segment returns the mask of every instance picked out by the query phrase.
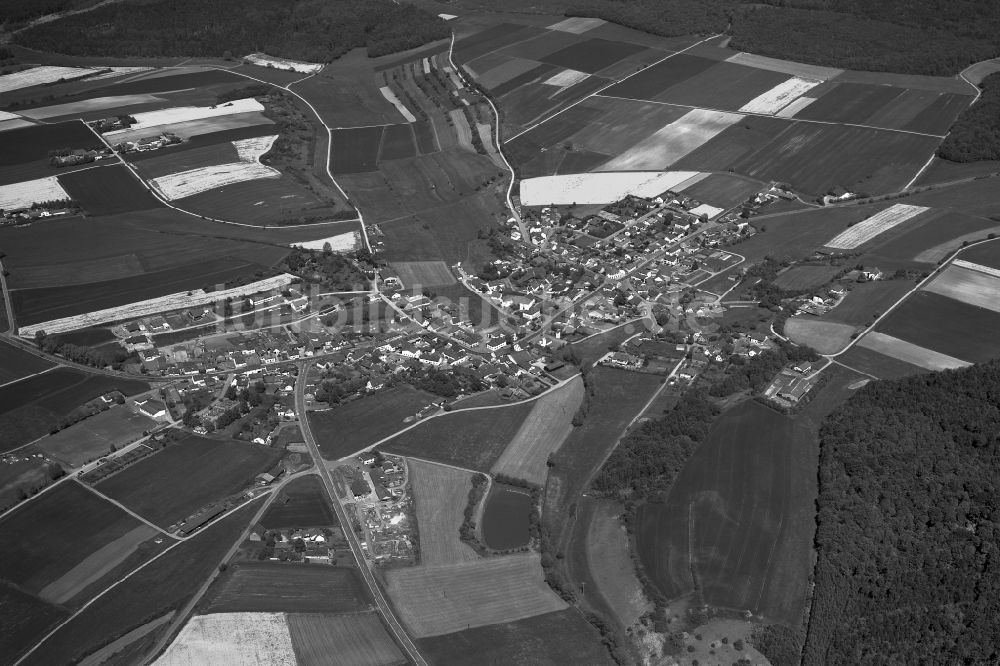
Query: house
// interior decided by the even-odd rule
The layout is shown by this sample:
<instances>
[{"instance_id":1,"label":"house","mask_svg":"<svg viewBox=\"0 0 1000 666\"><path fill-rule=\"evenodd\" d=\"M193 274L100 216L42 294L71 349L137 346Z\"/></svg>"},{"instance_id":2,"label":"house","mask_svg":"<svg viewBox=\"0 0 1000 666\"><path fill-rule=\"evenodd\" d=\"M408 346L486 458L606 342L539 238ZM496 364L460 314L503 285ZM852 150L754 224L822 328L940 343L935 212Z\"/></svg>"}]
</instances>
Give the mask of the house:
<instances>
[{"instance_id":1,"label":"house","mask_svg":"<svg viewBox=\"0 0 1000 666\"><path fill-rule=\"evenodd\" d=\"M166 406L160 401L149 398L144 400L138 400L134 403L137 410L142 414L153 419L161 419L167 417L167 413Z\"/></svg>"}]
</instances>

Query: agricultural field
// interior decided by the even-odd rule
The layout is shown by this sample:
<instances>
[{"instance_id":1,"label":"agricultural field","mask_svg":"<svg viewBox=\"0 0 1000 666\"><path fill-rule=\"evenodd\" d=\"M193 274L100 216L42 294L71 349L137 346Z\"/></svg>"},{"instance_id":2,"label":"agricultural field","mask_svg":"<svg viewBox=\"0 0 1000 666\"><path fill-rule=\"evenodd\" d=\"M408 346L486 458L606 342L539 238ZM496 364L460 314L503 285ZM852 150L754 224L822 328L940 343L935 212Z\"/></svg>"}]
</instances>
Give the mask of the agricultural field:
<instances>
[{"instance_id":1,"label":"agricultural field","mask_svg":"<svg viewBox=\"0 0 1000 666\"><path fill-rule=\"evenodd\" d=\"M535 552L495 557L446 566L421 566L403 569L393 569L386 572L386 588L393 601L401 620L415 637L420 638L449 633L464 629L514 621L566 608L566 604L544 582L539 557Z\"/></svg>"},{"instance_id":2,"label":"agricultural field","mask_svg":"<svg viewBox=\"0 0 1000 666\"><path fill-rule=\"evenodd\" d=\"M31 208L33 204L54 201L61 201L69 198L67 192L61 187L59 181L53 176L5 185L0 185L0 210L17 210Z\"/></svg>"},{"instance_id":3,"label":"agricultural field","mask_svg":"<svg viewBox=\"0 0 1000 666\"><path fill-rule=\"evenodd\" d=\"M877 208L865 206L835 208L813 208L801 211L789 211L753 221L758 233L732 246L731 250L745 256L748 262L758 262L768 256L793 260L798 260L810 255L847 227L871 215Z\"/></svg>"},{"instance_id":4,"label":"agricultural field","mask_svg":"<svg viewBox=\"0 0 1000 666\"><path fill-rule=\"evenodd\" d=\"M573 429L571 422L584 398L584 387L582 379L577 377L561 388L549 392L534 402L533 407L516 433L490 470L493 475L501 474L539 485L543 484L548 471L546 463L550 455L557 451Z\"/></svg>"},{"instance_id":5,"label":"agricultural field","mask_svg":"<svg viewBox=\"0 0 1000 666\"><path fill-rule=\"evenodd\" d=\"M472 410L461 410L433 418L393 438L380 447L393 454L414 457L481 471L489 471L516 434L534 406L532 402L522 402L510 406Z\"/></svg>"},{"instance_id":6,"label":"agricultural field","mask_svg":"<svg viewBox=\"0 0 1000 666\"><path fill-rule=\"evenodd\" d=\"M428 405L437 400L437 396L402 385L322 411L312 411L308 413L310 424L320 450L326 459L335 460L351 455L384 439L411 425L407 420Z\"/></svg>"},{"instance_id":7,"label":"agricultural field","mask_svg":"<svg viewBox=\"0 0 1000 666\"><path fill-rule=\"evenodd\" d=\"M330 165L331 172L335 174L356 173L376 170L380 147L384 130L384 126L337 129L332 132L332 141Z\"/></svg>"},{"instance_id":8,"label":"agricultural field","mask_svg":"<svg viewBox=\"0 0 1000 666\"><path fill-rule=\"evenodd\" d=\"M397 666L407 663L407 659L385 628L380 616L376 613L341 614L335 615L307 613L287 613L286 618L298 666Z\"/></svg>"},{"instance_id":9,"label":"agricultural field","mask_svg":"<svg viewBox=\"0 0 1000 666\"><path fill-rule=\"evenodd\" d=\"M895 204L889 208L874 215L850 227L833 238L825 245L830 248L841 250L849 250L857 248L867 243L882 234L928 210L927 208L905 204Z\"/></svg>"},{"instance_id":10,"label":"agricultural field","mask_svg":"<svg viewBox=\"0 0 1000 666\"><path fill-rule=\"evenodd\" d=\"M821 319L808 315L792 317L785 322L784 333L791 340L797 344L807 346L812 348L821 354L836 354L848 345L857 330L856 326Z\"/></svg>"},{"instance_id":11,"label":"agricultural field","mask_svg":"<svg viewBox=\"0 0 1000 666\"><path fill-rule=\"evenodd\" d=\"M276 177L260 177L268 167L245 165L236 169L236 175L240 178L254 174L255 179L238 181L177 200L177 205L192 213L259 226L324 224L323 229L330 232L344 224L352 226L357 214L353 209L346 209L329 199L324 199L286 174Z\"/></svg>"},{"instance_id":12,"label":"agricultural field","mask_svg":"<svg viewBox=\"0 0 1000 666\"><path fill-rule=\"evenodd\" d=\"M940 354L967 362L977 363L996 358L1000 351L1000 338L995 334L1000 328L1000 313L971 305L929 291L921 290L908 298L888 315L877 327L877 331ZM865 336L860 342L865 342L869 336Z\"/></svg>"},{"instance_id":13,"label":"agricultural field","mask_svg":"<svg viewBox=\"0 0 1000 666\"><path fill-rule=\"evenodd\" d=\"M772 284L786 290L811 289L826 284L843 268L833 265L796 265L782 272Z\"/></svg>"},{"instance_id":14,"label":"agricultural field","mask_svg":"<svg viewBox=\"0 0 1000 666\"><path fill-rule=\"evenodd\" d=\"M5 342L0 344L0 386L43 371L53 367L50 361L20 349L13 345Z\"/></svg>"},{"instance_id":15,"label":"agricultural field","mask_svg":"<svg viewBox=\"0 0 1000 666\"><path fill-rule=\"evenodd\" d=\"M239 509L187 540L178 544L166 554L118 584L58 630L24 661L29 666L73 662L114 639L179 606L189 598L218 567L227 551L244 533L255 512L260 508L262 500L258 499ZM163 629L154 630L158 635Z\"/></svg>"},{"instance_id":16,"label":"agricultural field","mask_svg":"<svg viewBox=\"0 0 1000 666\"><path fill-rule=\"evenodd\" d=\"M486 546L497 551L508 551L527 546L530 538L530 517L533 504L531 496L525 489L494 482L490 492L486 499L482 515L480 528L483 540Z\"/></svg>"},{"instance_id":17,"label":"agricultural field","mask_svg":"<svg viewBox=\"0 0 1000 666\"><path fill-rule=\"evenodd\" d=\"M930 372L925 368L867 348L857 343L836 358L838 362L865 374L882 379L892 379Z\"/></svg>"},{"instance_id":18,"label":"agricultural field","mask_svg":"<svg viewBox=\"0 0 1000 666\"><path fill-rule=\"evenodd\" d=\"M347 612L367 609L370 601L367 592L356 570L352 568L296 563L247 562L233 564L216 582L203 603L207 613L250 612Z\"/></svg>"},{"instance_id":19,"label":"agricultural field","mask_svg":"<svg viewBox=\"0 0 1000 666\"><path fill-rule=\"evenodd\" d=\"M330 500L318 476L310 475L292 481L284 486L271 503L260 522L265 529L310 527L327 527L339 524L330 505Z\"/></svg>"},{"instance_id":20,"label":"agricultural field","mask_svg":"<svg viewBox=\"0 0 1000 666\"><path fill-rule=\"evenodd\" d=\"M454 284L456 279L444 261L416 261L414 262L393 262L392 267L398 274L404 286L409 289L415 288L439 286Z\"/></svg>"},{"instance_id":21,"label":"agricultural field","mask_svg":"<svg viewBox=\"0 0 1000 666\"><path fill-rule=\"evenodd\" d=\"M601 666L614 664L598 633L586 620L578 610L571 608L519 620L467 629L454 633L418 639L417 644L422 654L433 665L487 663L498 654L503 656L504 663L514 666L557 666L568 663Z\"/></svg>"},{"instance_id":22,"label":"agricultural field","mask_svg":"<svg viewBox=\"0 0 1000 666\"><path fill-rule=\"evenodd\" d=\"M199 508L213 501L221 499L251 485L256 475L269 469L283 455L280 450L229 440L215 440L189 435L183 439L168 445L164 450L143 459L97 485L97 490L128 507L151 522L165 528L186 518Z\"/></svg>"},{"instance_id":23,"label":"agricultural field","mask_svg":"<svg viewBox=\"0 0 1000 666\"><path fill-rule=\"evenodd\" d=\"M0 439L10 448L27 443L50 432L61 425L65 425L64 421L86 402L117 389L127 395L134 395L148 390L149 385L140 381L88 374L78 370L60 367L45 373L26 378L0 387Z\"/></svg>"},{"instance_id":24,"label":"agricultural field","mask_svg":"<svg viewBox=\"0 0 1000 666\"><path fill-rule=\"evenodd\" d=\"M975 245L962 251L960 255L960 259L993 269L1000 269L1000 244L993 242L988 242Z\"/></svg>"},{"instance_id":25,"label":"agricultural field","mask_svg":"<svg viewBox=\"0 0 1000 666\"><path fill-rule=\"evenodd\" d=\"M44 161L46 168L49 172L55 171L48 166L49 151L70 147L76 149L96 149L104 147L100 139L81 121L68 121L63 123L17 128L3 132L5 149L0 160L0 173L4 174L0 181L1 185L25 180L19 176L27 164Z\"/></svg>"},{"instance_id":26,"label":"agricultural field","mask_svg":"<svg viewBox=\"0 0 1000 666\"><path fill-rule=\"evenodd\" d=\"M693 590L695 574L705 603L724 608L743 609L793 625L799 622L807 598L812 530L812 507L802 500L804 491L814 480L815 450L806 444L812 435L796 422L751 400L730 409L716 420L706 441L699 446L672 486L665 504L646 504L639 509L635 531L640 559L647 575L667 598L674 598ZM795 529L807 515L808 529ZM720 532L720 524L730 525Z\"/></svg>"},{"instance_id":27,"label":"agricultural field","mask_svg":"<svg viewBox=\"0 0 1000 666\"><path fill-rule=\"evenodd\" d=\"M7 516L0 523L0 529L9 545L0 556L0 595L4 616L14 612L17 617L9 617L11 623L24 623L23 634L10 637L7 649L21 650L40 638L44 632L46 619L59 617L72 598L120 564L144 541L156 532L74 482L65 482ZM74 549L65 549L63 539L73 539ZM39 530L38 525L46 525L46 530Z\"/></svg>"},{"instance_id":28,"label":"agricultural field","mask_svg":"<svg viewBox=\"0 0 1000 666\"><path fill-rule=\"evenodd\" d=\"M156 421L123 406L118 406L95 415L38 441L37 446L49 456L70 468L78 467L131 443L142 437L144 433L158 425Z\"/></svg>"},{"instance_id":29,"label":"agricultural field","mask_svg":"<svg viewBox=\"0 0 1000 666\"><path fill-rule=\"evenodd\" d=\"M59 182L73 200L79 203L88 214L96 216L111 215L151 209L163 205L148 190L125 166L118 164L82 170L59 176Z\"/></svg>"},{"instance_id":30,"label":"agricultural field","mask_svg":"<svg viewBox=\"0 0 1000 666\"><path fill-rule=\"evenodd\" d=\"M223 663L236 665L265 664L276 666L295 666L296 662L289 629L282 613L247 612L229 612L194 616L187 623L162 656L154 662L159 666L185 666L195 663Z\"/></svg>"},{"instance_id":31,"label":"agricultural field","mask_svg":"<svg viewBox=\"0 0 1000 666\"><path fill-rule=\"evenodd\" d=\"M994 311L1000 311L1000 271L962 260L956 260L944 271L923 287L924 290L954 299L967 304Z\"/></svg>"},{"instance_id":32,"label":"agricultural field","mask_svg":"<svg viewBox=\"0 0 1000 666\"><path fill-rule=\"evenodd\" d=\"M868 325L878 316L885 312L915 286L915 283L908 280L879 280L850 285L851 289L840 304L819 318L822 320L860 326Z\"/></svg>"},{"instance_id":33,"label":"agricultural field","mask_svg":"<svg viewBox=\"0 0 1000 666\"><path fill-rule=\"evenodd\" d=\"M478 556L472 547L460 540L459 531L464 519L464 513L468 500L472 474L463 470L417 460L407 461L416 508L417 525L420 538L420 564L430 566L445 565L476 560Z\"/></svg>"},{"instance_id":34,"label":"agricultural field","mask_svg":"<svg viewBox=\"0 0 1000 666\"><path fill-rule=\"evenodd\" d=\"M877 352L912 365L918 366L926 370L937 371L967 367L972 363L920 346L899 338L876 331L872 331L859 340L858 345L866 349Z\"/></svg>"},{"instance_id":35,"label":"agricultural field","mask_svg":"<svg viewBox=\"0 0 1000 666\"><path fill-rule=\"evenodd\" d=\"M654 197L668 190L672 190L686 181L697 176L697 172L664 172L632 170L627 173L598 173L546 176L522 180L520 184L520 195L522 204L528 206L604 204L616 201L630 194L642 197Z\"/></svg>"}]
</instances>

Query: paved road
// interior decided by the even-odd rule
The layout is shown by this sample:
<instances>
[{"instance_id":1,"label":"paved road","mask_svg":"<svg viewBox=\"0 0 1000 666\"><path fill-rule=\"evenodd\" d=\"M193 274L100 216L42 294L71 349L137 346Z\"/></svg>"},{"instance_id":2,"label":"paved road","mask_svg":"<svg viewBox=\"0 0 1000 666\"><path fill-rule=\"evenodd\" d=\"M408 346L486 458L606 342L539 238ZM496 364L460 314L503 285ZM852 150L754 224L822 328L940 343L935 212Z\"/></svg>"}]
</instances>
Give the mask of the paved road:
<instances>
[{"instance_id":1,"label":"paved road","mask_svg":"<svg viewBox=\"0 0 1000 666\"><path fill-rule=\"evenodd\" d=\"M295 390L295 408L299 419L302 434L317 467L321 478L330 496L332 503L360 570L371 593L386 620L387 625L413 662L418 666L428 666L417 648L396 617L392 608L385 597L365 559L358 539L353 529L353 525L339 499L329 470L326 466L313 436L307 416L304 395L309 363L300 365L300 371Z\"/></svg>"}]
</instances>

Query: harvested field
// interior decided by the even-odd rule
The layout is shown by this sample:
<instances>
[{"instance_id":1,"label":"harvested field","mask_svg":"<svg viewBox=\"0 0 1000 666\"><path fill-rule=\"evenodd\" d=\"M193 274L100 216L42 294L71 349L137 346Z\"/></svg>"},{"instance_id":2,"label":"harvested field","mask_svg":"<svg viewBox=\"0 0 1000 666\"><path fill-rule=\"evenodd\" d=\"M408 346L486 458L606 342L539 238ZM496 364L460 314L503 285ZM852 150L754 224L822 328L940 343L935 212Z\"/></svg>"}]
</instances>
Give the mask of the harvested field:
<instances>
[{"instance_id":1,"label":"harvested field","mask_svg":"<svg viewBox=\"0 0 1000 666\"><path fill-rule=\"evenodd\" d=\"M923 287L924 290L954 299L967 304L991 310L1000 313L1000 271L991 268L986 272L971 267L976 265L958 260Z\"/></svg>"},{"instance_id":2,"label":"harvested field","mask_svg":"<svg viewBox=\"0 0 1000 666\"><path fill-rule=\"evenodd\" d=\"M248 60L253 64L261 66L293 71L298 73L311 74L318 72L324 68L323 64L298 61L282 58L267 55L263 53L254 53L244 57L244 60Z\"/></svg>"},{"instance_id":3,"label":"harvested field","mask_svg":"<svg viewBox=\"0 0 1000 666\"><path fill-rule=\"evenodd\" d=\"M112 571L122 562L143 542L159 534L156 530L144 524L139 524L128 532L110 541L96 550L62 576L47 585L39 591L39 596L56 604L65 604L91 584L96 582Z\"/></svg>"},{"instance_id":4,"label":"harvested field","mask_svg":"<svg viewBox=\"0 0 1000 666\"><path fill-rule=\"evenodd\" d=\"M290 633L283 613L237 613L217 613L193 616L160 658L155 661L156 666L190 666L194 664L231 664L235 666L297 666Z\"/></svg>"},{"instance_id":5,"label":"harvested field","mask_svg":"<svg viewBox=\"0 0 1000 666\"><path fill-rule=\"evenodd\" d=\"M131 212L156 208L163 206L125 166L117 164L82 170L59 176L59 181L71 198L79 203L89 215L100 216Z\"/></svg>"},{"instance_id":6,"label":"harvested field","mask_svg":"<svg viewBox=\"0 0 1000 666\"><path fill-rule=\"evenodd\" d=\"M0 76L0 94L20 89L44 85L61 81L68 81L85 77L97 72L97 69L51 66L39 66L22 71Z\"/></svg>"},{"instance_id":7,"label":"harvested field","mask_svg":"<svg viewBox=\"0 0 1000 666\"><path fill-rule=\"evenodd\" d=\"M333 615L309 613L288 613L286 618L298 666L395 666L408 663L407 659L387 631L378 613L366 613Z\"/></svg>"},{"instance_id":8,"label":"harvested field","mask_svg":"<svg viewBox=\"0 0 1000 666\"><path fill-rule=\"evenodd\" d=\"M818 81L804 79L793 77L744 104L739 110L746 113L775 114L819 84Z\"/></svg>"},{"instance_id":9,"label":"harvested field","mask_svg":"<svg viewBox=\"0 0 1000 666\"><path fill-rule=\"evenodd\" d=\"M407 462L414 495L420 543L420 564L427 566L447 565L477 560L479 556L472 547L460 540L459 529L463 523L465 510L471 485L472 474L466 471L413 459Z\"/></svg>"},{"instance_id":10,"label":"harvested field","mask_svg":"<svg viewBox=\"0 0 1000 666\"><path fill-rule=\"evenodd\" d=\"M361 234L357 231L351 231L333 236L310 241L294 243L291 245L308 249L323 250L328 243L332 252L352 252L362 246Z\"/></svg>"},{"instance_id":11,"label":"harvested field","mask_svg":"<svg viewBox=\"0 0 1000 666\"><path fill-rule=\"evenodd\" d=\"M610 171L652 169L662 169L668 167L741 120L742 116L729 113L699 109L693 109L679 119L667 125L601 167L600 171Z\"/></svg>"},{"instance_id":12,"label":"harvested field","mask_svg":"<svg viewBox=\"0 0 1000 666\"><path fill-rule=\"evenodd\" d=\"M43 358L22 350L14 345L3 342L0 346L0 385L8 383L37 373L52 367L53 363Z\"/></svg>"},{"instance_id":13,"label":"harvested field","mask_svg":"<svg viewBox=\"0 0 1000 666\"><path fill-rule=\"evenodd\" d=\"M258 163L237 162L229 164L203 167L150 180L150 185L169 201L192 196L199 193L245 181L280 177L281 173L275 169Z\"/></svg>"},{"instance_id":14,"label":"harvested field","mask_svg":"<svg viewBox=\"0 0 1000 666\"><path fill-rule=\"evenodd\" d=\"M965 367L971 365L971 363L911 343L877 331L873 331L864 336L858 343L859 346L887 355L907 363L935 371Z\"/></svg>"},{"instance_id":15,"label":"harvested field","mask_svg":"<svg viewBox=\"0 0 1000 666\"><path fill-rule=\"evenodd\" d=\"M113 134L109 133L105 136L108 141L114 144L122 142L134 142L148 136L155 136L165 133L172 133L185 140L192 137L221 132L253 127L266 126L270 127L273 134L274 123L260 112L247 112L190 120L169 124L153 126L146 129L136 129L120 130Z\"/></svg>"},{"instance_id":16,"label":"harvested field","mask_svg":"<svg viewBox=\"0 0 1000 666\"><path fill-rule=\"evenodd\" d=\"M783 118L793 118L801 111L817 99L813 97L800 97L789 104L774 114L776 117Z\"/></svg>"},{"instance_id":17,"label":"harvested field","mask_svg":"<svg viewBox=\"0 0 1000 666\"><path fill-rule=\"evenodd\" d=\"M154 127L184 123L190 121L247 113L264 111L264 106L254 98L246 98L235 100L214 106L198 107L191 106L185 107L176 107L142 113L132 114L136 121L126 130L108 132L104 135L110 143L118 143L118 136L138 130L146 131Z\"/></svg>"},{"instance_id":18,"label":"harvested field","mask_svg":"<svg viewBox=\"0 0 1000 666\"><path fill-rule=\"evenodd\" d=\"M852 325L823 320L810 316L795 316L785 322L784 334L797 344L804 345L812 348L821 354L836 354L849 344L857 328Z\"/></svg>"},{"instance_id":19,"label":"harvested field","mask_svg":"<svg viewBox=\"0 0 1000 666\"><path fill-rule=\"evenodd\" d=\"M63 594L80 583L104 563L89 557L124 536L124 548L105 551L105 555L119 558L112 566L128 555L137 543L134 530L145 526L120 508L101 498L75 481L68 481L60 484L34 500L20 506L0 521L0 535L6 545L0 555L0 578L16 582L25 592L38 593L47 590L56 598L63 598ZM65 543L73 543L73 548L66 548Z\"/></svg>"},{"instance_id":20,"label":"harvested field","mask_svg":"<svg viewBox=\"0 0 1000 666\"><path fill-rule=\"evenodd\" d=\"M38 447L54 459L71 468L79 467L86 463L97 459L142 437L144 432L152 429L158 422L123 406L118 406L95 415L47 437L38 442Z\"/></svg>"},{"instance_id":21,"label":"harvested field","mask_svg":"<svg viewBox=\"0 0 1000 666\"><path fill-rule=\"evenodd\" d=\"M566 604L544 582L539 557L535 552L491 558L445 566L422 566L405 569L394 569L386 572L386 586L402 621L415 637L422 638L481 626L514 621L566 608Z\"/></svg>"},{"instance_id":22,"label":"harvested field","mask_svg":"<svg viewBox=\"0 0 1000 666\"><path fill-rule=\"evenodd\" d=\"M813 434L802 425L755 402L749 400L728 410L715 421L707 439L698 447L673 484L665 504L647 504L638 511L636 530L638 554L648 576L667 598L673 599L690 591L696 574L706 603L725 608L746 609L787 623L799 622L807 597L813 522L813 504L807 500L816 454Z\"/></svg>"},{"instance_id":23,"label":"harvested field","mask_svg":"<svg viewBox=\"0 0 1000 666\"><path fill-rule=\"evenodd\" d=\"M121 635L183 604L217 568L229 548L240 538L261 501L257 499L176 547L167 555L159 558L94 602L41 645L25 662L26 666L45 666L75 662L108 641L108 637Z\"/></svg>"},{"instance_id":24,"label":"harvested field","mask_svg":"<svg viewBox=\"0 0 1000 666\"><path fill-rule=\"evenodd\" d=\"M671 87L695 77L714 66L716 62L707 58L681 53L670 57L660 63L647 68L605 90L605 95L632 99L652 100L659 94Z\"/></svg>"},{"instance_id":25,"label":"harvested field","mask_svg":"<svg viewBox=\"0 0 1000 666\"><path fill-rule=\"evenodd\" d=\"M428 420L385 443L381 448L397 455L410 456L481 471L488 471L499 457L515 435L533 407L532 402L523 402L509 406L452 412Z\"/></svg>"},{"instance_id":26,"label":"harvested field","mask_svg":"<svg viewBox=\"0 0 1000 666\"><path fill-rule=\"evenodd\" d=\"M61 186L56 177L49 177L6 185L0 185L0 210L12 211L31 207L35 203L64 200L70 197Z\"/></svg>"},{"instance_id":27,"label":"harvested field","mask_svg":"<svg viewBox=\"0 0 1000 666\"><path fill-rule=\"evenodd\" d=\"M843 73L844 70L833 68L799 63L741 52L726 59L729 62L787 74L792 76L824 81L834 78Z\"/></svg>"},{"instance_id":28,"label":"harvested field","mask_svg":"<svg viewBox=\"0 0 1000 666\"><path fill-rule=\"evenodd\" d=\"M325 458L331 460L339 459L355 453L411 425L403 420L415 415L419 411L439 398L429 393L414 389L408 385L402 385L326 410L309 412L308 417L319 448Z\"/></svg>"},{"instance_id":29,"label":"harvested field","mask_svg":"<svg viewBox=\"0 0 1000 666\"><path fill-rule=\"evenodd\" d=\"M281 457L282 452L274 449L230 440L215 440L189 435L180 441L169 445L163 450L141 460L97 485L98 491L120 502L148 520L164 528L185 519L199 508L250 486L258 473L266 471Z\"/></svg>"},{"instance_id":30,"label":"harvested field","mask_svg":"<svg viewBox=\"0 0 1000 666\"><path fill-rule=\"evenodd\" d=\"M82 122L76 120L50 125L34 125L29 127L15 128L3 133L4 149L0 159L0 166L19 165L37 160L47 160L49 151L70 147L74 149L94 149L104 147L99 138Z\"/></svg>"},{"instance_id":31,"label":"harvested field","mask_svg":"<svg viewBox=\"0 0 1000 666\"><path fill-rule=\"evenodd\" d=\"M468 629L450 634L419 639L416 645L431 664L484 664L502 654L504 663L513 666L561 666L565 664L585 664L589 666L610 666L613 662L596 629L588 623L577 609L572 608L516 621Z\"/></svg>"},{"instance_id":32,"label":"harvested field","mask_svg":"<svg viewBox=\"0 0 1000 666\"><path fill-rule=\"evenodd\" d=\"M523 205L530 206L556 204L593 204L614 202L629 194L644 197L654 197L695 176L697 172L675 171L662 172L648 171L637 171L626 173L589 173L534 178L521 181L521 200Z\"/></svg>"},{"instance_id":33,"label":"harvested field","mask_svg":"<svg viewBox=\"0 0 1000 666\"><path fill-rule=\"evenodd\" d=\"M205 611L222 613L271 611L288 612L348 612L368 609L370 599L356 569L316 564L269 562L241 562L232 565L218 580L206 596Z\"/></svg>"},{"instance_id":34,"label":"harvested field","mask_svg":"<svg viewBox=\"0 0 1000 666\"><path fill-rule=\"evenodd\" d=\"M456 279L444 261L426 261L424 262L394 262L390 265L398 274L404 286L408 289L423 286L434 286L454 284Z\"/></svg>"},{"instance_id":35,"label":"harvested field","mask_svg":"<svg viewBox=\"0 0 1000 666\"><path fill-rule=\"evenodd\" d=\"M408 123L416 122L416 118L408 108L402 103L391 89L387 86L381 86L380 91L387 101L394 106Z\"/></svg>"},{"instance_id":36,"label":"harvested field","mask_svg":"<svg viewBox=\"0 0 1000 666\"><path fill-rule=\"evenodd\" d=\"M333 173L357 173L375 170L384 126L333 130L332 135L333 144L331 149L330 168Z\"/></svg>"},{"instance_id":37,"label":"harvested field","mask_svg":"<svg viewBox=\"0 0 1000 666\"><path fill-rule=\"evenodd\" d=\"M550 455L557 451L573 429L571 422L584 397L583 379L577 377L564 386L547 394L534 402L532 410L490 471L493 475L500 474L524 480L537 485L543 485L548 471L546 463Z\"/></svg>"},{"instance_id":38,"label":"harvested field","mask_svg":"<svg viewBox=\"0 0 1000 666\"><path fill-rule=\"evenodd\" d=\"M835 249L854 249L870 241L879 235L908 220L928 210L926 207L916 206L905 204L897 204L872 216L840 233L825 245Z\"/></svg>"},{"instance_id":39,"label":"harvested field","mask_svg":"<svg viewBox=\"0 0 1000 666\"><path fill-rule=\"evenodd\" d=\"M596 18L570 17L548 26L548 29L576 34L582 34L594 28L604 24L604 20Z\"/></svg>"},{"instance_id":40,"label":"harvested field","mask_svg":"<svg viewBox=\"0 0 1000 666\"><path fill-rule=\"evenodd\" d=\"M782 272L774 281L774 285L786 290L805 289L811 289L827 283L838 273L842 271L843 267L832 265L796 265Z\"/></svg>"},{"instance_id":41,"label":"harvested field","mask_svg":"<svg viewBox=\"0 0 1000 666\"><path fill-rule=\"evenodd\" d=\"M838 362L862 372L881 379L892 379L929 372L926 368L906 362L888 355L880 353L857 344L853 346L846 352L838 357Z\"/></svg>"},{"instance_id":42,"label":"harvested field","mask_svg":"<svg viewBox=\"0 0 1000 666\"><path fill-rule=\"evenodd\" d=\"M330 500L318 476L311 475L296 479L285 485L269 506L260 522L265 529L316 527L329 527L339 524L330 505Z\"/></svg>"},{"instance_id":43,"label":"harvested field","mask_svg":"<svg viewBox=\"0 0 1000 666\"><path fill-rule=\"evenodd\" d=\"M136 95L123 95L92 98L79 101L28 109L20 112L23 117L39 120L86 113L92 111L115 110L125 107L158 103L167 104L165 99L150 94L140 94Z\"/></svg>"},{"instance_id":44,"label":"harvested field","mask_svg":"<svg viewBox=\"0 0 1000 666\"><path fill-rule=\"evenodd\" d=\"M411 125L407 124L399 124L386 127L382 141L380 160L400 159L413 157L417 155L415 140Z\"/></svg>"},{"instance_id":45,"label":"harvested field","mask_svg":"<svg viewBox=\"0 0 1000 666\"><path fill-rule=\"evenodd\" d=\"M563 88L574 85L587 78L587 73L571 69L565 69L542 82L543 84Z\"/></svg>"}]
</instances>

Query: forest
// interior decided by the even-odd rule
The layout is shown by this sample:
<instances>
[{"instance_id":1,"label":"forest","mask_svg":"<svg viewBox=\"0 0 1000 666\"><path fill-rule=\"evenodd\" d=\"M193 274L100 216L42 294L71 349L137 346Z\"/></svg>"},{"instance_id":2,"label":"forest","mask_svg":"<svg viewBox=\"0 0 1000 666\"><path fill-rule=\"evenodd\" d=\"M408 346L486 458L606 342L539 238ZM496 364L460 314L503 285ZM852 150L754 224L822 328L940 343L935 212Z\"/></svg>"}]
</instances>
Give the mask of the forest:
<instances>
[{"instance_id":1,"label":"forest","mask_svg":"<svg viewBox=\"0 0 1000 666\"><path fill-rule=\"evenodd\" d=\"M155 0L141 3L111 3L94 10L30 28L14 37L18 43L39 50L77 56L150 57L177 56L200 57L238 57L256 52L287 58L316 62L329 62L356 47L366 47L371 57L402 51L450 36L450 30L443 19L411 5L394 3L390 0L288 0L282 3L263 0Z\"/></svg>"},{"instance_id":2,"label":"forest","mask_svg":"<svg viewBox=\"0 0 1000 666\"><path fill-rule=\"evenodd\" d=\"M948 76L958 73L969 64L1000 55L1000 15L993 0L927 0L918 3L907 0L884 0L877 2L858 0L676 0L667 4L658 0L573 0L566 9L566 15L596 17L647 32L668 36L722 33L732 35L731 48L784 59L848 69Z\"/></svg>"},{"instance_id":3,"label":"forest","mask_svg":"<svg viewBox=\"0 0 1000 666\"><path fill-rule=\"evenodd\" d=\"M938 149L938 155L945 159L956 162L969 162L989 160L1000 160L1000 73L995 73L983 79L980 85L982 92L980 99L961 114Z\"/></svg>"},{"instance_id":4,"label":"forest","mask_svg":"<svg viewBox=\"0 0 1000 666\"><path fill-rule=\"evenodd\" d=\"M818 510L816 586L805 650L805 665L833 664L998 663L1000 652L1000 506L995 484L1000 463L1000 361L963 369L868 384L826 419L820 431L820 487Z\"/></svg>"}]
</instances>

